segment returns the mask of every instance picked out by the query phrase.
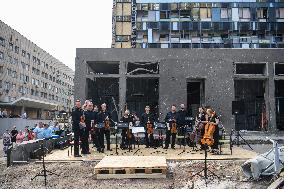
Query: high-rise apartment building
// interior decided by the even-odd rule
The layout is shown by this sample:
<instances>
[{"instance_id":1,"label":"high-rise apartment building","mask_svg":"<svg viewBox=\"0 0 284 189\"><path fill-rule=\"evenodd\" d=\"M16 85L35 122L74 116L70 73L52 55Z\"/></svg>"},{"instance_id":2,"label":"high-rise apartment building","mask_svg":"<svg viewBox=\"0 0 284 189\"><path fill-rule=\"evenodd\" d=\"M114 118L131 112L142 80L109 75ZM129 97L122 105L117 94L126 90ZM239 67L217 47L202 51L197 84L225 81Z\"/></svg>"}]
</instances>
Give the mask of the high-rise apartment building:
<instances>
[{"instance_id":1,"label":"high-rise apartment building","mask_svg":"<svg viewBox=\"0 0 284 189\"><path fill-rule=\"evenodd\" d=\"M283 37L284 31L284 0L243 0L239 1L235 0L114 0L113 7L113 26L112 47L115 48L284 48L284 42Z\"/></svg>"}]
</instances>

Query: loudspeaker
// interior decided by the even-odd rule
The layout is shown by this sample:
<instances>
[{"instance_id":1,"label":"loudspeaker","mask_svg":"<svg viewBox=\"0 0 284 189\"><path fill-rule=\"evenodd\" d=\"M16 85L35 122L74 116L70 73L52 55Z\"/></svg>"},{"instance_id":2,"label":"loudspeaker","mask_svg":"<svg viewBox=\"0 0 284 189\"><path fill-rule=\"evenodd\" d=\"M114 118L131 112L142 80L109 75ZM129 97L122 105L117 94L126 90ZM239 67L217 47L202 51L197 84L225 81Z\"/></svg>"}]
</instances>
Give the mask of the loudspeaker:
<instances>
[{"instance_id":1,"label":"loudspeaker","mask_svg":"<svg viewBox=\"0 0 284 189\"><path fill-rule=\"evenodd\" d=\"M232 115L240 115L244 114L244 111L245 105L244 101L232 101Z\"/></svg>"}]
</instances>

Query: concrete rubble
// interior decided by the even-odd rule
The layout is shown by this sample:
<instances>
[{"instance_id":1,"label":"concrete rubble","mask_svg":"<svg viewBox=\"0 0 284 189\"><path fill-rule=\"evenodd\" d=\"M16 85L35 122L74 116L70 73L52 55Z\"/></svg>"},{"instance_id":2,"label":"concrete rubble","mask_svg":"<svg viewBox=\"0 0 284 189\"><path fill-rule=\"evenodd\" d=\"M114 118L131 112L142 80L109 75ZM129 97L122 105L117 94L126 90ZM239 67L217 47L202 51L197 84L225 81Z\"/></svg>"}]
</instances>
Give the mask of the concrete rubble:
<instances>
[{"instance_id":1,"label":"concrete rubble","mask_svg":"<svg viewBox=\"0 0 284 189\"><path fill-rule=\"evenodd\" d=\"M103 180L97 180L93 172L94 167L98 162L47 163L47 169L61 175L58 177L54 175L48 176L48 184L46 188L93 188L115 189L124 188L137 188L141 189L162 188L176 188L181 189L202 188L206 188L205 181L200 176L196 176L190 180L191 176L204 167L203 161L182 161L174 162L168 162L168 175L166 179L143 179ZM270 180L263 180L259 182L249 181L244 177L240 166L244 161L226 161L208 161L208 168L221 178L219 179L209 176L207 188L258 188L260 189L265 188L269 185ZM0 188L6 189L23 188L31 189L36 188L45 188L43 177L38 177L33 181L29 180L38 173L42 169L42 165L39 163L29 163L31 164L17 165L7 168L4 163L0 165Z\"/></svg>"}]
</instances>

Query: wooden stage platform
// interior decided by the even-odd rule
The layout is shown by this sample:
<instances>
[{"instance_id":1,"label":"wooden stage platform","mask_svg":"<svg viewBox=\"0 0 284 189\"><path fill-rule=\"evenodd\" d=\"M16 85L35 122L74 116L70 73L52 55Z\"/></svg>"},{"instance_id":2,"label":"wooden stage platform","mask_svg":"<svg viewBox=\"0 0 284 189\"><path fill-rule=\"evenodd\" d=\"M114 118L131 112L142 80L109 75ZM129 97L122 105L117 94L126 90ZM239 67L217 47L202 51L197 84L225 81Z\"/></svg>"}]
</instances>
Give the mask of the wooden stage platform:
<instances>
[{"instance_id":1,"label":"wooden stage platform","mask_svg":"<svg viewBox=\"0 0 284 189\"><path fill-rule=\"evenodd\" d=\"M94 172L97 179L114 179L135 178L166 178L167 171L167 167L166 158L163 156L106 156L94 167Z\"/></svg>"},{"instance_id":2,"label":"wooden stage platform","mask_svg":"<svg viewBox=\"0 0 284 189\"><path fill-rule=\"evenodd\" d=\"M181 148L177 147L176 149L169 149L165 150L161 148L156 149L150 148L146 148L142 145L138 148L131 150L132 151L118 149L118 155L116 155L115 150L115 145L111 145L112 151L105 151L105 153L98 153L95 148L91 148L91 154L87 155L83 155L83 157L79 157L75 158L71 153L71 148L66 149L62 150L55 150L45 158L46 161L91 161L102 160L106 156L164 156L167 161L192 160L200 160L204 159L204 151L195 151L190 147L187 146L185 149L185 152L183 152L183 147ZM244 149L240 147L233 147L233 153L231 156L229 149L225 146L221 155L213 155L208 152L208 160L245 160L256 157L258 154L252 151ZM69 151L69 157L68 154L68 149Z\"/></svg>"}]
</instances>

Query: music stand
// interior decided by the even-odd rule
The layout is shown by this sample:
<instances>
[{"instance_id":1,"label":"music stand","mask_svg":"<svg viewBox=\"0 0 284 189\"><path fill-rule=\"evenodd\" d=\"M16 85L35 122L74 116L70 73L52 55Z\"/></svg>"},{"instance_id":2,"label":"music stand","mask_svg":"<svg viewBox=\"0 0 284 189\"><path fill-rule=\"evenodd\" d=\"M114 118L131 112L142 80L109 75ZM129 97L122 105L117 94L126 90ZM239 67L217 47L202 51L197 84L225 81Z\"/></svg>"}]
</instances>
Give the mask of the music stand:
<instances>
[{"instance_id":1,"label":"music stand","mask_svg":"<svg viewBox=\"0 0 284 189\"><path fill-rule=\"evenodd\" d=\"M42 161L43 169L37 174L32 178L31 177L31 181L32 181L37 177L43 176L44 177L45 187L47 184L47 176L50 175L54 175L59 176L59 175L51 171L47 170L46 169L45 162L44 160L45 154L48 150L47 148L43 146L43 141L41 141L42 143L41 142L41 146L40 148L36 150L36 152L40 151L41 153L39 154L41 158L41 154L42 156Z\"/></svg>"},{"instance_id":2,"label":"music stand","mask_svg":"<svg viewBox=\"0 0 284 189\"><path fill-rule=\"evenodd\" d=\"M183 152L184 154L186 150L185 149L186 143L186 139L185 141L186 137L185 138L187 130L188 125L184 125L183 127L182 125L183 133L183 151L178 154L179 155L183 154Z\"/></svg>"},{"instance_id":3,"label":"music stand","mask_svg":"<svg viewBox=\"0 0 284 189\"><path fill-rule=\"evenodd\" d=\"M219 180L220 178L218 176L209 169L208 170L207 161L207 150L208 146L209 145L205 144L204 153L205 151L204 155L205 153L204 158L204 168L191 176L190 179L191 179L197 175L198 175L204 179L205 181L206 186L207 188L208 172L212 175L218 178ZM201 174L204 173L204 175Z\"/></svg>"},{"instance_id":4,"label":"music stand","mask_svg":"<svg viewBox=\"0 0 284 189\"><path fill-rule=\"evenodd\" d=\"M232 134L236 135L235 134L236 131L237 146L239 147L240 143L240 137L248 147L252 150L253 150L253 149L248 142L244 139L240 133L239 129L240 128L236 127L236 116L239 115L244 114L244 113L241 107L245 106L243 101L233 101L232 104L232 113L235 117L235 121L234 123L236 130L232 129ZM237 104L237 102L239 103L241 104Z\"/></svg>"}]
</instances>

